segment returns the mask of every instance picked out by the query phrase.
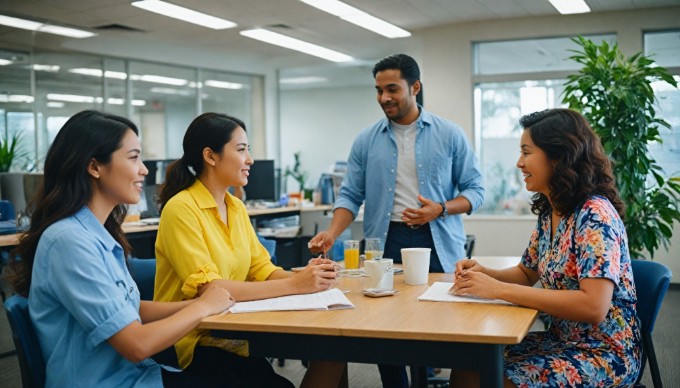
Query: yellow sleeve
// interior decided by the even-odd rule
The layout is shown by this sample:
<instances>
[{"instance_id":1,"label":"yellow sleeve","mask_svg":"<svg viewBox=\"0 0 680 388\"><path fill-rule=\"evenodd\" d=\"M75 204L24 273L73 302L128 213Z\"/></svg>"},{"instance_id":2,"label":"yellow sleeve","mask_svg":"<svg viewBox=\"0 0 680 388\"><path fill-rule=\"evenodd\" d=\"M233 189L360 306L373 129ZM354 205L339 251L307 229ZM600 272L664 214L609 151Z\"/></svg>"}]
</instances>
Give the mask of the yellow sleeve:
<instances>
[{"instance_id":1,"label":"yellow sleeve","mask_svg":"<svg viewBox=\"0 0 680 388\"><path fill-rule=\"evenodd\" d=\"M183 281L181 291L187 299L194 298L201 286L217 279L221 279L215 260L211 255L204 237L200 209L195 205L185 201L171 201L163 209L159 226L156 245L157 259L165 259L173 270L178 278Z\"/></svg>"},{"instance_id":2,"label":"yellow sleeve","mask_svg":"<svg viewBox=\"0 0 680 388\"><path fill-rule=\"evenodd\" d=\"M244 227L236 229L243 232L241 236L243 242L249 245L250 257L250 265L246 281L265 281L273 272L283 268L275 266L271 261L271 258L268 252L259 241L248 215L245 206L241 203L237 208L237 212L239 219L239 223Z\"/></svg>"}]
</instances>

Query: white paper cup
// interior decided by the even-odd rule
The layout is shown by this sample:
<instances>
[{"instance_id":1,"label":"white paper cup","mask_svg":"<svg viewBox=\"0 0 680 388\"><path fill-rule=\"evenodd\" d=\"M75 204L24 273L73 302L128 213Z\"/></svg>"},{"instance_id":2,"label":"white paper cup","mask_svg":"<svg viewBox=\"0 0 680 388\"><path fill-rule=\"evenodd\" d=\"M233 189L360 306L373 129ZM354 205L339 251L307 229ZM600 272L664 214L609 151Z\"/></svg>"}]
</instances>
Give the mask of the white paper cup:
<instances>
[{"instance_id":1,"label":"white paper cup","mask_svg":"<svg viewBox=\"0 0 680 388\"><path fill-rule=\"evenodd\" d=\"M430 260L430 256L431 248L403 248L401 251L403 266L405 281L406 285L422 285L428 283L428 279Z\"/></svg>"},{"instance_id":2,"label":"white paper cup","mask_svg":"<svg viewBox=\"0 0 680 388\"><path fill-rule=\"evenodd\" d=\"M393 289L393 259L382 259L380 260L368 260L364 261L364 270L368 276L366 284L366 288L389 289Z\"/></svg>"}]
</instances>

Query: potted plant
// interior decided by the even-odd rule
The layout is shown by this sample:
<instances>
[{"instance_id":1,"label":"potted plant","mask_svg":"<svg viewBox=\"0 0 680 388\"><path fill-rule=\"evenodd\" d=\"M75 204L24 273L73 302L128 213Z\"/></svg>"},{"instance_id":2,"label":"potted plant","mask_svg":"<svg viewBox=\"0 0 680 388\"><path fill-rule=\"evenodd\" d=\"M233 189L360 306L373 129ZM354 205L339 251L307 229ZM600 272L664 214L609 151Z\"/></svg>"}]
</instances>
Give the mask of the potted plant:
<instances>
[{"instance_id":1,"label":"potted plant","mask_svg":"<svg viewBox=\"0 0 680 388\"><path fill-rule=\"evenodd\" d=\"M10 136L9 134L5 133L3 137L0 140L0 172L8 172L11 167L13 162L24 156L24 153L19 149L17 147L21 139L21 133L16 133Z\"/></svg>"},{"instance_id":2,"label":"potted plant","mask_svg":"<svg viewBox=\"0 0 680 388\"><path fill-rule=\"evenodd\" d=\"M661 141L659 129L663 127L670 129L669 123L655 116L656 97L650 83L661 80L677 88L677 83L665 68L655 65L652 59L639 53L627 58L623 55L617 44L611 45L606 42L597 45L585 38L578 37L573 40L582 48L569 58L583 65L579 72L568 77L563 100L570 108L580 111L588 120L601 139L604 149L612 162L617 185L626 207L625 221L630 251L633 258L641 258L646 250L651 259L661 244L666 250L673 231L673 223L680 220L680 176L668 177L648 152L648 143Z\"/></svg>"},{"instance_id":3,"label":"potted plant","mask_svg":"<svg viewBox=\"0 0 680 388\"><path fill-rule=\"evenodd\" d=\"M287 177L292 177L299 185L299 191L301 196L304 195L304 187L308 174L300 170L300 151L294 153L294 161L295 159L294 165L292 169L290 167L286 167L284 174Z\"/></svg>"}]
</instances>

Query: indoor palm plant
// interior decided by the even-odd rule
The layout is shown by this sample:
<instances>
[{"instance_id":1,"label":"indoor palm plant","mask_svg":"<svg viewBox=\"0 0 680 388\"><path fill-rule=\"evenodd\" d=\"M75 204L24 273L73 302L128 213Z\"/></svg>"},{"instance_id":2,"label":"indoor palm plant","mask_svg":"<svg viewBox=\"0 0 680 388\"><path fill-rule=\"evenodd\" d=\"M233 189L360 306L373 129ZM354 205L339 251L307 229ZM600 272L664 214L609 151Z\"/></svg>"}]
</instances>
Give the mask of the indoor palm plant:
<instances>
[{"instance_id":1,"label":"indoor palm plant","mask_svg":"<svg viewBox=\"0 0 680 388\"><path fill-rule=\"evenodd\" d=\"M10 135L6 133L0 140L0 172L7 172L11 167L13 162L24 156L21 150L17 148L19 143L21 139L21 133L16 133L10 136Z\"/></svg>"},{"instance_id":2,"label":"indoor palm plant","mask_svg":"<svg viewBox=\"0 0 680 388\"><path fill-rule=\"evenodd\" d=\"M662 245L667 249L673 230L673 223L680 221L680 177L667 177L653 158L648 154L648 143L661 141L659 129L670 130L670 124L656 116L656 99L651 84L655 81L662 81L677 87L677 83L665 68L655 65L652 59L640 53L627 57L623 55L617 44L611 45L605 42L598 45L587 39L579 37L573 40L582 48L569 58L583 65L579 72L569 76L564 93L564 102L571 108L582 112L601 139L606 152L612 162L618 188L626 207L625 223L632 257L636 258L643 257L645 249L652 259L656 250Z\"/></svg>"}]
</instances>

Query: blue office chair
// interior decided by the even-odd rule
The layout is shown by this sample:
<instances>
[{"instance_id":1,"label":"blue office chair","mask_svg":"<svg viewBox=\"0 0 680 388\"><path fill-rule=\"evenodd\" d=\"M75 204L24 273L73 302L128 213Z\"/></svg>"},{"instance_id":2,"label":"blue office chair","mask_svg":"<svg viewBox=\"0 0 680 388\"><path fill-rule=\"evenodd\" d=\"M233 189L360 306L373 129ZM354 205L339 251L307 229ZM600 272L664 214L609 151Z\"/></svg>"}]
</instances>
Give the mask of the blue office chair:
<instances>
[{"instance_id":1,"label":"blue office chair","mask_svg":"<svg viewBox=\"0 0 680 388\"><path fill-rule=\"evenodd\" d=\"M147 259L133 258L129 258L128 261L129 271L139 290L141 300L153 300L156 268L156 259L154 258Z\"/></svg>"},{"instance_id":2,"label":"blue office chair","mask_svg":"<svg viewBox=\"0 0 680 388\"><path fill-rule=\"evenodd\" d=\"M46 366L43 357L39 342L29 315L27 299L19 295L13 295L4 302L4 306L12 332L13 339L17 352L21 374L22 384L23 388L32 388L36 387L41 388L45 385Z\"/></svg>"},{"instance_id":3,"label":"blue office chair","mask_svg":"<svg viewBox=\"0 0 680 388\"><path fill-rule=\"evenodd\" d=\"M270 255L272 263L277 264L276 251L276 240L271 239L267 239L263 237L258 234L257 236L261 244L263 245Z\"/></svg>"},{"instance_id":4,"label":"blue office chair","mask_svg":"<svg viewBox=\"0 0 680 388\"><path fill-rule=\"evenodd\" d=\"M139 290L141 300L152 301L154 296L156 265L156 258L145 259L137 258L129 258L127 260L130 273ZM179 365L174 346L163 350L152 357L158 363L176 367Z\"/></svg>"},{"instance_id":5,"label":"blue office chair","mask_svg":"<svg viewBox=\"0 0 680 388\"><path fill-rule=\"evenodd\" d=\"M641 330L643 346L642 362L640 372L636 384L639 384L648 359L651 371L653 384L655 388L662 388L662 383L660 373L654 349L652 338L652 334L657 316L660 310L663 300L668 289L672 274L671 270L666 266L660 263L646 260L632 260L632 268L637 295L637 313L641 323Z\"/></svg>"}]
</instances>

